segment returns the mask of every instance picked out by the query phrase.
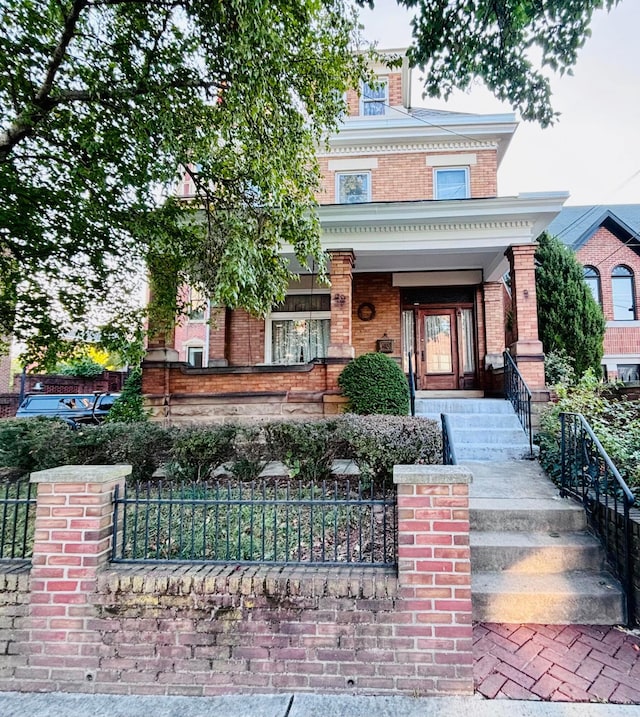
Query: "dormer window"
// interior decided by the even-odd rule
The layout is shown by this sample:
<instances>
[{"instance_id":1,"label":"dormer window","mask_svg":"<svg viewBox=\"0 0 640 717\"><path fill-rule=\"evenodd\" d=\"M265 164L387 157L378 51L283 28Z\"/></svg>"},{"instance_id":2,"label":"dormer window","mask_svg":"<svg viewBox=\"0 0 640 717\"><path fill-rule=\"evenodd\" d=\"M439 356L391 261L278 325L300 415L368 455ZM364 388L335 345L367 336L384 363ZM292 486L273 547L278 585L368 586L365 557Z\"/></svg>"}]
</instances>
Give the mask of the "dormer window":
<instances>
[{"instance_id":1,"label":"dormer window","mask_svg":"<svg viewBox=\"0 0 640 717\"><path fill-rule=\"evenodd\" d=\"M388 103L388 80L385 78L380 78L372 83L362 83L361 94L361 114L365 116L377 116L385 114Z\"/></svg>"},{"instance_id":2,"label":"dormer window","mask_svg":"<svg viewBox=\"0 0 640 717\"><path fill-rule=\"evenodd\" d=\"M470 194L469 177L469 171L467 167L459 168L443 168L434 170L434 198L438 200L459 199L469 198Z\"/></svg>"},{"instance_id":3,"label":"dormer window","mask_svg":"<svg viewBox=\"0 0 640 717\"><path fill-rule=\"evenodd\" d=\"M336 203L342 204L347 203L362 203L371 201L371 172L336 172Z\"/></svg>"}]
</instances>

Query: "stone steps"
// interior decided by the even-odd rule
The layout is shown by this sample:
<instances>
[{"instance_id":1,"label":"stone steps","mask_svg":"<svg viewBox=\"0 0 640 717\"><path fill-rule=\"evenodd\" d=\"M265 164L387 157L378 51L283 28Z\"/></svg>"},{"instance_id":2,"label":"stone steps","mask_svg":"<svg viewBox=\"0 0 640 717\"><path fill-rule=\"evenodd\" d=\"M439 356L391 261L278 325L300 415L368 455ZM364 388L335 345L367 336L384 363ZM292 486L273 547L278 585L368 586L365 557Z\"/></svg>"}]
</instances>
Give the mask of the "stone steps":
<instances>
[{"instance_id":1,"label":"stone steps","mask_svg":"<svg viewBox=\"0 0 640 717\"><path fill-rule=\"evenodd\" d=\"M582 507L572 501L560 498L557 490L535 461L515 461L502 463L466 463L473 474L470 504L470 537L472 580L472 603L474 620L485 622L559 624L619 624L625 621L624 596L619 584L604 569L603 552L597 540L586 532L586 520Z\"/></svg>"}]
</instances>

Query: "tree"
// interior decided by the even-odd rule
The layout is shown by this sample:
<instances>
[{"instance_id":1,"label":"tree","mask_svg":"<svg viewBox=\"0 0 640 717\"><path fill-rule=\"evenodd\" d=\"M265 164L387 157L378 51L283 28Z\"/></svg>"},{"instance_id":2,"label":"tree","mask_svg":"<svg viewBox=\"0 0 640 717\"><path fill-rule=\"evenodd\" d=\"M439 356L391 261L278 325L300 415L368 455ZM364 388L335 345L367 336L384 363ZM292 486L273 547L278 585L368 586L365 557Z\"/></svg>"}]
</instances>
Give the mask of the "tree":
<instances>
[{"instance_id":1,"label":"tree","mask_svg":"<svg viewBox=\"0 0 640 717\"><path fill-rule=\"evenodd\" d=\"M174 282L189 281L230 307L242 306L256 314L267 310L284 292L290 273L278 250L284 242L290 243L304 266L310 256L322 265L317 222L310 210L318 177L314 151L324 132L334 128L343 105L342 93L364 76L365 58L356 51L354 19L343 0L228 0L218 3L194 0L4 0L0 12L0 331L32 341L32 355L42 363L51 358L36 349L45 345L49 354L59 349L58 339L93 313L94 324L139 301L141 272L145 263L169 265L167 276ZM170 198L176 179L186 169L198 185L200 211ZM159 309L175 312L175 299Z\"/></svg>"},{"instance_id":2,"label":"tree","mask_svg":"<svg viewBox=\"0 0 640 717\"><path fill-rule=\"evenodd\" d=\"M179 308L174 287L186 281L222 304L262 315L283 296L290 273L278 250L289 243L304 267L311 260L323 270L318 224L312 210L318 178L315 150L325 132L334 128L343 106L342 93L365 76L366 55L359 54L355 18L345 0L4 0L0 8L0 336L13 333L30 344L29 358L47 363L60 349L59 339L91 323L124 329L141 324L132 307L140 301L140 277L146 263L154 269L156 327L173 320ZM529 117L547 125L553 118L548 83L529 55L540 51L540 65L561 72L569 70L586 35L594 7L612 7L618 0L398 0L398 4L417 9L410 60L427 71L426 93L447 96L454 86L468 87L476 76ZM188 171L196 184L200 211L171 199L171 189L181 171Z\"/></svg>"},{"instance_id":3,"label":"tree","mask_svg":"<svg viewBox=\"0 0 640 717\"><path fill-rule=\"evenodd\" d=\"M564 352L573 359L576 374L579 378L588 368L592 368L599 377L601 373L601 364L605 323L601 308L595 300L583 277L583 269L572 252L558 239L544 232L539 239L536 254L536 284L539 333L545 352Z\"/></svg>"},{"instance_id":4,"label":"tree","mask_svg":"<svg viewBox=\"0 0 640 717\"><path fill-rule=\"evenodd\" d=\"M538 121L545 128L557 118L552 108L548 70L562 74L569 72L576 62L578 52L590 34L589 27L594 10L604 8L609 10L621 0L398 0L398 4L417 11L412 24L414 42L409 51L409 61L425 70L425 94L447 98L454 88L467 89L479 77L499 99L507 101L526 119ZM373 0L360 0L361 4L375 5Z\"/></svg>"}]
</instances>

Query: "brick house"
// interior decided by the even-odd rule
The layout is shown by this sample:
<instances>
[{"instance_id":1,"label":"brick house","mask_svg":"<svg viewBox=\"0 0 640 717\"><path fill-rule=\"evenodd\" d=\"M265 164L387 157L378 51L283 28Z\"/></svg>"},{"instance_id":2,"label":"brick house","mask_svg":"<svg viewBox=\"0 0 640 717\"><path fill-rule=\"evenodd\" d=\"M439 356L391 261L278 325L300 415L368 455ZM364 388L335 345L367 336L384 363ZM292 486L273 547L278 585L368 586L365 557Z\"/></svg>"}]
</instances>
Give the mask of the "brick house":
<instances>
[{"instance_id":1,"label":"brick house","mask_svg":"<svg viewBox=\"0 0 640 717\"><path fill-rule=\"evenodd\" d=\"M601 305L606 322L603 362L604 375L608 380L640 381L640 247L640 205L591 205L564 208L549 226L548 231L562 240L564 244L574 251L578 260L585 267L585 278L597 302Z\"/></svg>"},{"instance_id":2,"label":"brick house","mask_svg":"<svg viewBox=\"0 0 640 717\"><path fill-rule=\"evenodd\" d=\"M145 364L143 389L156 416L177 422L189 420L221 420L227 415L269 416L322 415L338 411L341 400L336 380L345 364L355 356L375 350L385 351L407 370L409 360L414 362L419 390L487 389L491 384L491 369L502 365L502 352L508 347L532 390L544 388L543 351L538 339L534 271L535 240L561 208L568 195L562 191L498 197L497 171L517 126L513 114L479 115L410 107L410 69L406 60L400 69L375 68L379 82L347 93L348 112L340 130L318 154L324 182L318 197L323 246L330 255L331 288L322 286L307 272L290 288L286 301L263 320L220 307L202 310L202 297L191 297L195 313L171 337L151 343ZM512 294L509 298L502 277L510 271ZM194 192L188 181L180 188L184 197Z\"/></svg>"}]
</instances>

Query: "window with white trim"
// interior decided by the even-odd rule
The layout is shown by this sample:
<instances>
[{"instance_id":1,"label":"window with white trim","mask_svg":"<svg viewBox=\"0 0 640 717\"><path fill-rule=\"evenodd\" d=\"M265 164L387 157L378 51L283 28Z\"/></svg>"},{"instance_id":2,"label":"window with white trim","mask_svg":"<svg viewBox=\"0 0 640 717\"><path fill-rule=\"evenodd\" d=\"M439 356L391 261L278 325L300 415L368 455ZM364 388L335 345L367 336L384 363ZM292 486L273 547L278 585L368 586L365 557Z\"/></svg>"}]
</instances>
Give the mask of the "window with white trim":
<instances>
[{"instance_id":1,"label":"window with white trim","mask_svg":"<svg viewBox=\"0 0 640 717\"><path fill-rule=\"evenodd\" d=\"M202 368L204 360L204 346L188 346L187 349L187 362L191 367L198 368Z\"/></svg>"},{"instance_id":2,"label":"window with white trim","mask_svg":"<svg viewBox=\"0 0 640 717\"><path fill-rule=\"evenodd\" d=\"M281 305L277 306L267 318L265 324L265 359L268 364L290 364L307 363L316 358L326 358L330 339L330 294L326 293L308 294L289 294Z\"/></svg>"},{"instance_id":3,"label":"window with white trim","mask_svg":"<svg viewBox=\"0 0 640 717\"><path fill-rule=\"evenodd\" d=\"M188 320L191 322L201 322L205 321L208 304L207 300L203 293L193 288L189 288L189 301Z\"/></svg>"},{"instance_id":4,"label":"window with white trim","mask_svg":"<svg viewBox=\"0 0 640 717\"><path fill-rule=\"evenodd\" d=\"M375 82L369 83L363 82L361 86L361 98L360 105L361 115L366 116L379 116L385 114L388 103L388 82L387 78L377 78Z\"/></svg>"},{"instance_id":5,"label":"window with white trim","mask_svg":"<svg viewBox=\"0 0 640 717\"><path fill-rule=\"evenodd\" d=\"M371 173L367 171L365 172L336 172L336 203L340 204L347 203L363 203L371 201Z\"/></svg>"},{"instance_id":6,"label":"window with white trim","mask_svg":"<svg viewBox=\"0 0 640 717\"><path fill-rule=\"evenodd\" d=\"M457 168L440 168L434 169L434 198L437 200L462 199L470 197L469 172L468 167L459 167Z\"/></svg>"}]
</instances>

